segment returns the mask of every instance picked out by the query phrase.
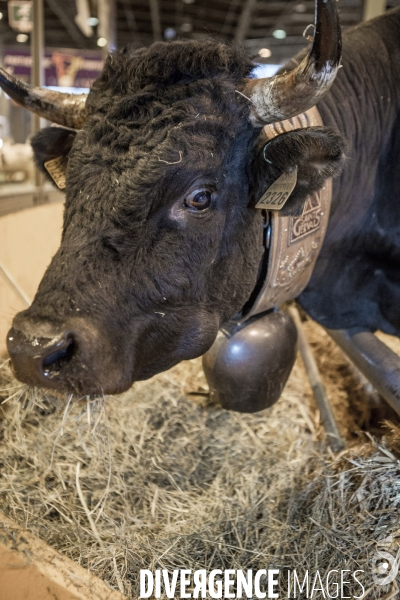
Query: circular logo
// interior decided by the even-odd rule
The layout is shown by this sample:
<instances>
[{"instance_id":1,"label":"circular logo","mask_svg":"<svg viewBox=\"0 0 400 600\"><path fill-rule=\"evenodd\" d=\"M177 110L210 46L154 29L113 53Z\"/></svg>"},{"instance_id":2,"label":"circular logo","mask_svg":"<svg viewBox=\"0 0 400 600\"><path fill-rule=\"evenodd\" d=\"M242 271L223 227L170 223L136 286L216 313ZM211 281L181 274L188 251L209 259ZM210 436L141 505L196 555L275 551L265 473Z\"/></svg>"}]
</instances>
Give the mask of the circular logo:
<instances>
[{"instance_id":1,"label":"circular logo","mask_svg":"<svg viewBox=\"0 0 400 600\"><path fill-rule=\"evenodd\" d=\"M372 558L372 577L374 582L378 585L386 585L392 583L395 579L398 573L398 565L395 557L394 557L389 553L385 551L377 551Z\"/></svg>"}]
</instances>

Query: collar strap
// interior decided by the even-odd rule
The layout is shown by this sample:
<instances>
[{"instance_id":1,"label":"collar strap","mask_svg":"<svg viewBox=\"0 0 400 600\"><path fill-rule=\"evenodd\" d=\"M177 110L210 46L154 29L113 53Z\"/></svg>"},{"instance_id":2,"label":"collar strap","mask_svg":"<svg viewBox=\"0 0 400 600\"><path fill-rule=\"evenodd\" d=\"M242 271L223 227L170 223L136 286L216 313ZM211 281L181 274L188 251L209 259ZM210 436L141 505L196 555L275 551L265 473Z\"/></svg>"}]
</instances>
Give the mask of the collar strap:
<instances>
[{"instance_id":1,"label":"collar strap","mask_svg":"<svg viewBox=\"0 0 400 600\"><path fill-rule=\"evenodd\" d=\"M332 194L332 179L325 181L324 188L308 196L304 204L302 216L282 216L279 211L269 211L269 224L271 231L269 250L267 244L265 250L268 254L268 268L263 282L258 282L256 287L259 291L250 307L246 306L246 312L239 320L243 322L258 314L269 310L287 301L297 297L306 287L311 277L315 264L323 243L328 223ZM264 126L264 132L269 140L283 133L306 127L324 125L316 106L293 118Z\"/></svg>"}]
</instances>

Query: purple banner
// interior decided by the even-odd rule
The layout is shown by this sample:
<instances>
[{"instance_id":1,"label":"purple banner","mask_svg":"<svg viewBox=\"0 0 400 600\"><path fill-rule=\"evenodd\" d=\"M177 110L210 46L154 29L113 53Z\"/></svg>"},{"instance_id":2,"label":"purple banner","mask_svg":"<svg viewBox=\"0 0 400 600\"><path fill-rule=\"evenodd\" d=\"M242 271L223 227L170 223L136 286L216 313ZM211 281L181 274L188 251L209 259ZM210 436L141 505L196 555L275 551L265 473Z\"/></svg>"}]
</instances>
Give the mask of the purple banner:
<instances>
[{"instance_id":1,"label":"purple banner","mask_svg":"<svg viewBox=\"0 0 400 600\"><path fill-rule=\"evenodd\" d=\"M93 51L83 51L66 49L58 50L46 49L44 61L45 79L45 86L51 86L88 88L101 72L102 66L101 52ZM5 47L4 52L4 67L8 72L13 74L22 80L28 82L30 81L31 66L32 60L29 50Z\"/></svg>"}]
</instances>

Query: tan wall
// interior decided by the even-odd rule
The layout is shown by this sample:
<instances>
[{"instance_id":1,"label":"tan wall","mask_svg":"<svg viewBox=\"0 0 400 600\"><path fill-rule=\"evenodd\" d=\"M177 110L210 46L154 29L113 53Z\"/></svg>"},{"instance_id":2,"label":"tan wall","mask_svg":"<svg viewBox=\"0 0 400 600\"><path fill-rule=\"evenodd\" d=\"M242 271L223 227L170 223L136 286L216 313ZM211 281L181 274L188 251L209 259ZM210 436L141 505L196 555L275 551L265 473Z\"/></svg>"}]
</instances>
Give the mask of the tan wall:
<instances>
[{"instance_id":1,"label":"tan wall","mask_svg":"<svg viewBox=\"0 0 400 600\"><path fill-rule=\"evenodd\" d=\"M34 297L36 290L45 270L56 251L60 242L63 206L61 202L57 202L36 207L6 215L0 218L0 265L4 266L14 279L17 284L30 299ZM5 338L15 313L27 307L25 303L5 279L0 270L0 357L6 353Z\"/></svg>"}]
</instances>

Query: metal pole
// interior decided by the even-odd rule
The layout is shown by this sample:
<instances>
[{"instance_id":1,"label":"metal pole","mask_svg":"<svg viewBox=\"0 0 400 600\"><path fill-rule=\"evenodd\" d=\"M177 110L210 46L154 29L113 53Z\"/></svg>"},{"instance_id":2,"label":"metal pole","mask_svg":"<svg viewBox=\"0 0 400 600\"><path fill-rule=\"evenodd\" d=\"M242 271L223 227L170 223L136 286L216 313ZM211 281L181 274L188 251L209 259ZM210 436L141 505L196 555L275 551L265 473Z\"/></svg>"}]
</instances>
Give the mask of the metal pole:
<instances>
[{"instance_id":1,"label":"metal pole","mask_svg":"<svg viewBox=\"0 0 400 600\"><path fill-rule=\"evenodd\" d=\"M10 104L6 97L6 94L1 89L0 96L0 115L7 118L7 123L10 124ZM4 45L3 40L0 40L0 64L4 66ZM7 128L6 125L3 130L0 134L0 139L6 138L10 135L9 130L9 124Z\"/></svg>"},{"instance_id":2,"label":"metal pole","mask_svg":"<svg viewBox=\"0 0 400 600\"><path fill-rule=\"evenodd\" d=\"M295 306L289 306L288 311L294 320L298 334L298 342L300 354L309 380L316 403L321 415L321 419L325 429L329 444L334 452L339 452L346 446L340 434L333 411L320 375L320 373L311 349L304 332L298 310Z\"/></svg>"},{"instance_id":3,"label":"metal pole","mask_svg":"<svg viewBox=\"0 0 400 600\"><path fill-rule=\"evenodd\" d=\"M246 0L243 8L239 18L234 38L235 42L242 42L246 39L251 23L252 16L256 5L256 0Z\"/></svg>"},{"instance_id":4,"label":"metal pole","mask_svg":"<svg viewBox=\"0 0 400 600\"><path fill-rule=\"evenodd\" d=\"M110 51L115 51L116 43L116 7L115 0L98 0L98 15L100 23L97 32L99 37L103 37L107 40L107 44L102 49L102 57L105 61Z\"/></svg>"},{"instance_id":5,"label":"metal pole","mask_svg":"<svg viewBox=\"0 0 400 600\"><path fill-rule=\"evenodd\" d=\"M161 30L161 25L160 12L158 0L150 0L150 6L151 18L153 34L153 41L159 41L162 39Z\"/></svg>"},{"instance_id":6,"label":"metal pole","mask_svg":"<svg viewBox=\"0 0 400 600\"><path fill-rule=\"evenodd\" d=\"M328 333L354 364L396 412L400 415L400 357L390 349L374 335L368 331L362 331L358 329L340 330L333 330L327 329Z\"/></svg>"},{"instance_id":7,"label":"metal pole","mask_svg":"<svg viewBox=\"0 0 400 600\"><path fill-rule=\"evenodd\" d=\"M28 307L32 304L31 300L25 292L19 285L11 274L1 262L0 265L0 273L4 278L5 280L20 298L27 307Z\"/></svg>"},{"instance_id":8,"label":"metal pole","mask_svg":"<svg viewBox=\"0 0 400 600\"><path fill-rule=\"evenodd\" d=\"M364 21L371 19L385 12L386 8L386 0L364 0L363 18L363 22Z\"/></svg>"},{"instance_id":9,"label":"metal pole","mask_svg":"<svg viewBox=\"0 0 400 600\"><path fill-rule=\"evenodd\" d=\"M107 38L108 44L107 46L110 53L116 49L116 27L117 29L116 22L116 4L115 0L109 0L109 33Z\"/></svg>"},{"instance_id":10,"label":"metal pole","mask_svg":"<svg viewBox=\"0 0 400 600\"><path fill-rule=\"evenodd\" d=\"M33 29L31 35L31 55L32 59L31 74L31 83L36 86L43 87L44 79L43 67L44 59L44 28L43 5L43 0L33 0ZM36 133L40 128L40 117L33 113L33 122L32 133Z\"/></svg>"},{"instance_id":11,"label":"metal pole","mask_svg":"<svg viewBox=\"0 0 400 600\"><path fill-rule=\"evenodd\" d=\"M32 60L31 71L31 84L41 87L44 83L44 25L43 0L33 0L33 29L31 35L31 56ZM35 173L35 184L38 189L38 195L40 200L42 193L43 178L41 173L36 168ZM32 114L32 136L40 130L40 118L37 114Z\"/></svg>"}]
</instances>

